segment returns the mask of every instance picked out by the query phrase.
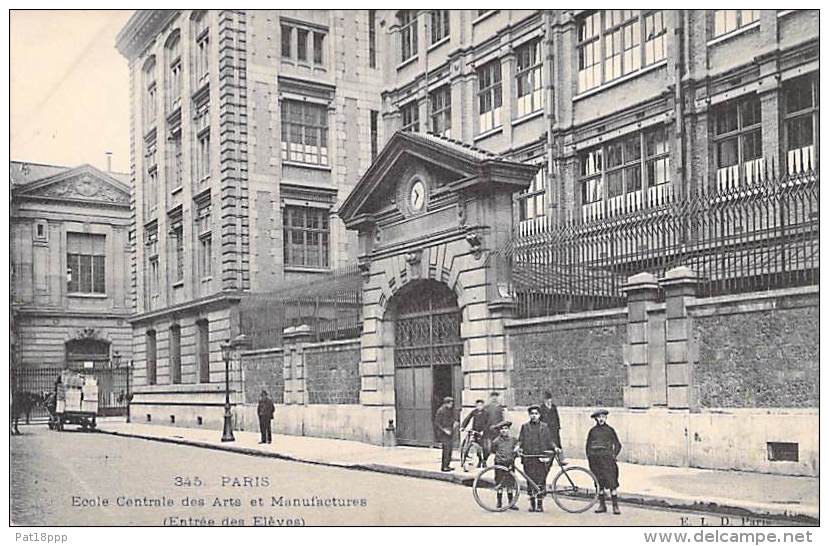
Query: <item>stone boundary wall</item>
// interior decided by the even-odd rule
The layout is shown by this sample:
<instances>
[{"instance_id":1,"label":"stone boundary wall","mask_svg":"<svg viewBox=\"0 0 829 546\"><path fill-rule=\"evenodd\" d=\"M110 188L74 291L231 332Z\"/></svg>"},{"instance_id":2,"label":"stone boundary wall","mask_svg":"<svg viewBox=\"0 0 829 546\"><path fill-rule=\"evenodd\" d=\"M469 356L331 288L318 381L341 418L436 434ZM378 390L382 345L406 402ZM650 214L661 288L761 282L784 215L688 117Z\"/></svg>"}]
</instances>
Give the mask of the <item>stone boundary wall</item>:
<instances>
[{"instance_id":1,"label":"stone boundary wall","mask_svg":"<svg viewBox=\"0 0 829 546\"><path fill-rule=\"evenodd\" d=\"M619 308L532 319L510 320L505 325L509 350L508 369L510 373L510 401L516 405L524 406L541 401L544 390L550 390L557 404L569 406L623 406L623 388L628 379L622 351L627 338L627 309Z\"/></svg>"},{"instance_id":2,"label":"stone boundary wall","mask_svg":"<svg viewBox=\"0 0 829 546\"><path fill-rule=\"evenodd\" d=\"M309 344L304 347L306 392L308 404L359 404L360 388L361 384L360 373L360 338L349 340Z\"/></svg>"},{"instance_id":3,"label":"stone boundary wall","mask_svg":"<svg viewBox=\"0 0 829 546\"><path fill-rule=\"evenodd\" d=\"M284 380L283 376L284 364L283 351L281 347L242 353L243 389L245 403L256 405L262 389L267 390L275 404L282 404L284 397Z\"/></svg>"}]
</instances>

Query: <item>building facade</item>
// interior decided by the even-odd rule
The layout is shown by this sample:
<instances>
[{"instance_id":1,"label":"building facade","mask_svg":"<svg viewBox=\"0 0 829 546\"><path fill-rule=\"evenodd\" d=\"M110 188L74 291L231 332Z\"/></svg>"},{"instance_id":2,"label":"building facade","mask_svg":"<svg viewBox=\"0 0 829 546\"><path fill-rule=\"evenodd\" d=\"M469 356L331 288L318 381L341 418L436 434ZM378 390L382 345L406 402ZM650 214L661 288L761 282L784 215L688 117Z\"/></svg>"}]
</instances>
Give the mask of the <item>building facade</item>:
<instances>
[{"instance_id":1,"label":"building facade","mask_svg":"<svg viewBox=\"0 0 829 546\"><path fill-rule=\"evenodd\" d=\"M21 380L18 389L33 391L48 390L55 378L54 370L61 368L102 370L110 367L117 352L124 364L132 359L131 327L127 321L132 312L129 290L128 268L131 258L129 239L130 224L129 189L125 176L117 173L106 173L88 165L73 168L13 161L10 165L11 191L10 230L12 337L12 369Z\"/></svg>"},{"instance_id":2,"label":"building facade","mask_svg":"<svg viewBox=\"0 0 829 546\"><path fill-rule=\"evenodd\" d=\"M734 187L743 180L757 180L771 173L795 173L814 169L818 161L818 13L812 10L384 10L379 16L385 42L383 113L387 136L400 129L435 133L522 161L544 165L531 187L516 199L517 222L523 234L558 222L595 220L658 206L686 193Z\"/></svg>"},{"instance_id":3,"label":"building facade","mask_svg":"<svg viewBox=\"0 0 829 546\"><path fill-rule=\"evenodd\" d=\"M270 290L287 281L324 274L355 258L356 237L349 234L333 212L371 161L372 139L377 143L380 74L371 51L368 12L315 10L195 11L145 10L136 12L119 34L117 48L128 60L130 69L132 148L131 197L135 252L131 268L133 307L133 341L136 357L136 412L184 424L216 422L221 416L225 374L219 344L239 332L234 319L241 293ZM232 380L238 386L238 369Z\"/></svg>"}]
</instances>

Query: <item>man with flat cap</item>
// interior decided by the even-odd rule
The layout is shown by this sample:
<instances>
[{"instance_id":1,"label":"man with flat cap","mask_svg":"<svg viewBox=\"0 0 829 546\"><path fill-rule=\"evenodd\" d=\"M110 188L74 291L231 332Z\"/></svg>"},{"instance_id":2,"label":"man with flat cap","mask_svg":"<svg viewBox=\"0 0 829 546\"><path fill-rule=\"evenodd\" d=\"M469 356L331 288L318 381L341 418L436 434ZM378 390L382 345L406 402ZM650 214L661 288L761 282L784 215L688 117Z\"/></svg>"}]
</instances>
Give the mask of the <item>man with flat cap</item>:
<instances>
[{"instance_id":1,"label":"man with flat cap","mask_svg":"<svg viewBox=\"0 0 829 546\"><path fill-rule=\"evenodd\" d=\"M591 418L595 419L596 424L588 433L586 444L586 453L590 469L596 477L600 488L599 505L595 512L600 513L607 512L606 499L606 492L610 491L611 497L613 514L620 514L617 495L619 484L618 479L619 471L616 459L622 447L615 430L606 423L609 410L603 409L598 409L591 414Z\"/></svg>"},{"instance_id":2,"label":"man with flat cap","mask_svg":"<svg viewBox=\"0 0 829 546\"><path fill-rule=\"evenodd\" d=\"M443 403L436 412L434 419L434 429L436 441L441 443L442 453L441 471L446 472L453 470L450 466L453 443L453 434L457 422L455 418L455 413L453 409L454 401L452 397L448 396L443 399Z\"/></svg>"},{"instance_id":3,"label":"man with flat cap","mask_svg":"<svg viewBox=\"0 0 829 546\"><path fill-rule=\"evenodd\" d=\"M529 421L521 426L518 443L522 454L522 464L526 473L539 488L534 491L528 493L530 500L530 512L543 512L543 499L545 495L547 475L549 471L550 453L558 448L554 443L552 435L548 426L540 420L540 406L535 404L528 407Z\"/></svg>"}]
</instances>

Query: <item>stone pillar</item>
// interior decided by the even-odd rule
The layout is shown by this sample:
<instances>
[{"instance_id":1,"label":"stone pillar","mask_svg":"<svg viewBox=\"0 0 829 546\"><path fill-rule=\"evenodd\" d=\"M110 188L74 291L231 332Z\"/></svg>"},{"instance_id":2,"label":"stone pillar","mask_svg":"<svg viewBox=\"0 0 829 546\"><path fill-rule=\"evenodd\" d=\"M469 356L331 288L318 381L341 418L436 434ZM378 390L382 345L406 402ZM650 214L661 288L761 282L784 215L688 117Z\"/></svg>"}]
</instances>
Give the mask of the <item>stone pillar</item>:
<instances>
[{"instance_id":1,"label":"stone pillar","mask_svg":"<svg viewBox=\"0 0 829 546\"><path fill-rule=\"evenodd\" d=\"M691 322L686 309L687 303L696 298L697 274L686 266L671 269L659 282L666 294L666 312L665 329L666 349L667 399L669 409L688 409L693 405L691 397L692 354L693 348Z\"/></svg>"},{"instance_id":2,"label":"stone pillar","mask_svg":"<svg viewBox=\"0 0 829 546\"><path fill-rule=\"evenodd\" d=\"M302 325L295 327L287 327L283 333L283 368L284 390L284 405L303 405L307 403L306 397L304 363L304 347L311 339L311 331L309 325Z\"/></svg>"},{"instance_id":3,"label":"stone pillar","mask_svg":"<svg viewBox=\"0 0 829 546\"><path fill-rule=\"evenodd\" d=\"M624 347L624 360L628 370L628 381L623 394L625 406L629 408L643 409L652 406L650 389L651 385L648 355L648 307L655 303L659 287L656 279L651 273L643 272L629 278L624 288L628 303L628 315L627 342Z\"/></svg>"}]
</instances>

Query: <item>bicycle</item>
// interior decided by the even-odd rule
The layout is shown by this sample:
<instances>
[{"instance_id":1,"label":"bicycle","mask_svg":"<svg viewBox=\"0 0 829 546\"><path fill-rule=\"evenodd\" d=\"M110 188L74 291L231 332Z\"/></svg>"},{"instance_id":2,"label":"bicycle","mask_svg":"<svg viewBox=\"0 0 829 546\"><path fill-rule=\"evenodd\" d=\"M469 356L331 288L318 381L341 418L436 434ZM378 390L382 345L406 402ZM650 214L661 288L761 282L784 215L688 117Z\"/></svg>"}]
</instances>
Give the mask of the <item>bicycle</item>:
<instances>
[{"instance_id":1,"label":"bicycle","mask_svg":"<svg viewBox=\"0 0 829 546\"><path fill-rule=\"evenodd\" d=\"M464 471L468 473L467 460L470 456L470 452L474 447L480 461L483 457L483 447L480 442L481 438L483 437L483 433L471 429L466 431L460 447L460 464ZM472 463L471 459L468 463Z\"/></svg>"},{"instance_id":2,"label":"bicycle","mask_svg":"<svg viewBox=\"0 0 829 546\"><path fill-rule=\"evenodd\" d=\"M526 483L525 491L540 492L543 486L544 495L551 494L555 503L563 510L569 513L581 513L587 511L598 502L599 488L595 475L588 469L577 466L572 466L562 463L558 452L545 452L540 455L522 455L523 458L551 459L550 466L554 460L559 466L560 470L552 481L552 489L547 488L546 484L536 484L521 468L517 468L514 463L509 468L501 465L491 465L478 472L473 484L473 495L477 503L486 510L494 512L504 512L517 504L521 490L515 473L521 474ZM502 500L506 492L506 502L498 502Z\"/></svg>"}]
</instances>

